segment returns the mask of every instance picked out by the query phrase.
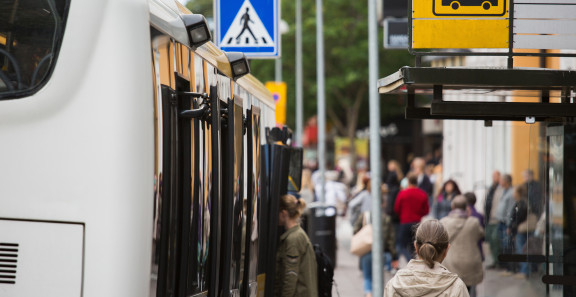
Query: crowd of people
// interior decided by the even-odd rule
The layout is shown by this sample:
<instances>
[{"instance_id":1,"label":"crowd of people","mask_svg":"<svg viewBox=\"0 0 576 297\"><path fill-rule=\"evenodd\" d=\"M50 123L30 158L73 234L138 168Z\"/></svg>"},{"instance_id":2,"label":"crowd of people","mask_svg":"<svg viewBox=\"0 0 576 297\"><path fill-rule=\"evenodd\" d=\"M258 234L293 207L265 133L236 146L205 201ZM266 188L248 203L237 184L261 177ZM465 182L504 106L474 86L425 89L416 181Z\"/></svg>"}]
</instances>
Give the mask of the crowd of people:
<instances>
[{"instance_id":1,"label":"crowd of people","mask_svg":"<svg viewBox=\"0 0 576 297\"><path fill-rule=\"evenodd\" d=\"M341 215L352 225L355 234L370 221L372 211L371 190L376 186L380 186L382 194L382 236L386 269L396 276L386 284L385 296L411 296L411 290L435 289L450 292L447 296L475 296L475 287L484 280L484 267L499 270L500 276L512 275L517 278L525 279L539 267L533 264L500 262L498 255L535 253L529 249L542 246L538 242L543 230L538 230L544 219L542 189L530 169L523 172L523 182L513 187L512 175L494 171L482 209L476 209L477 196L471 191L463 193L455 180L449 179L443 182L435 167L441 166L439 161L433 162L420 158L414 158L405 174L399 162L392 160L388 162L382 185L372 185L369 172L358 172L356 182L349 187L350 181L338 171L328 172L325 176L325 202L336 207ZM292 201L295 208L318 200L321 190L319 173L304 169L300 199ZM364 276L364 296L372 296L372 252L360 256L359 263ZM282 236L283 240L302 232L296 232L295 223L290 220L292 214L287 207L288 214L281 216L288 232ZM487 255L484 254L483 243L488 246ZM425 286L428 281L438 285ZM416 279L421 283L411 283ZM436 296L433 291L430 296Z\"/></svg>"}]
</instances>

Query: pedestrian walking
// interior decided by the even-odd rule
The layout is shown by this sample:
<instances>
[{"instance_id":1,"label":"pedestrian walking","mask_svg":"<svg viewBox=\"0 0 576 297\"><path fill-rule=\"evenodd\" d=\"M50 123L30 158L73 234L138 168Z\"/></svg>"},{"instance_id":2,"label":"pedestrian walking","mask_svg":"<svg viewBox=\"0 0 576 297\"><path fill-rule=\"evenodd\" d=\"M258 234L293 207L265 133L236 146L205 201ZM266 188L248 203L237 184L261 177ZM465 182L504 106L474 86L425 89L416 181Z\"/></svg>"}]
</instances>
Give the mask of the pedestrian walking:
<instances>
[{"instance_id":1,"label":"pedestrian walking","mask_svg":"<svg viewBox=\"0 0 576 297\"><path fill-rule=\"evenodd\" d=\"M384 297L444 296L457 297L468 297L469 293L464 282L460 279L456 273L450 271L444 266L441 263L448 254L449 240L449 236L443 225L436 219L423 221L417 228L413 244L417 252L417 259L410 260L406 268L399 270L391 280L386 284L384 292Z\"/></svg>"},{"instance_id":2,"label":"pedestrian walking","mask_svg":"<svg viewBox=\"0 0 576 297\"><path fill-rule=\"evenodd\" d=\"M500 186L502 189L502 195L496 206L495 218L498 220L498 227L497 231L500 248L499 253L512 253L514 250L513 237L510 236L507 231L511 221L511 216L510 216L515 204L513 197L512 177L508 174L504 174L501 179ZM501 266L506 270L501 273L504 276L512 274L513 267L508 263L501 263Z\"/></svg>"},{"instance_id":3,"label":"pedestrian walking","mask_svg":"<svg viewBox=\"0 0 576 297\"><path fill-rule=\"evenodd\" d=\"M385 183L388 187L387 212L392 218L393 223L395 224L399 223L399 219L394 212L394 206L397 196L400 191L400 183L404 176L400 166L399 162L395 160L390 160L387 165L388 173Z\"/></svg>"},{"instance_id":4,"label":"pedestrian walking","mask_svg":"<svg viewBox=\"0 0 576 297\"><path fill-rule=\"evenodd\" d=\"M452 200L456 196L461 194L460 190L456 182L450 179L444 183L437 198L434 201L432 207L432 213L433 217L440 220L441 219L450 213Z\"/></svg>"},{"instance_id":5,"label":"pedestrian walking","mask_svg":"<svg viewBox=\"0 0 576 297\"><path fill-rule=\"evenodd\" d=\"M528 191L526 185L522 185L514 188L514 193L513 197L515 202L515 205L510 215L511 219L507 232L509 237L514 238L515 254L526 254L525 249L529 239L533 239L533 234L538 221L537 215L529 208ZM529 273L528 263L522 261L519 265L519 272L516 276L517 278L524 279L528 277Z\"/></svg>"},{"instance_id":6,"label":"pedestrian walking","mask_svg":"<svg viewBox=\"0 0 576 297\"><path fill-rule=\"evenodd\" d=\"M526 197L527 195L528 207L530 208L531 212L539 216L542 212L544 208L544 203L542 191L542 188L539 182L534 179L534 173L532 169L527 169L523 171L522 176L524 181L523 185L525 186L527 192Z\"/></svg>"},{"instance_id":7,"label":"pedestrian walking","mask_svg":"<svg viewBox=\"0 0 576 297\"><path fill-rule=\"evenodd\" d=\"M367 173L362 176L362 190L355 195L347 204L347 214L349 218L351 226L354 226L358 219L362 214L362 213L371 210L371 196L370 192L371 188L371 180L370 175L371 174Z\"/></svg>"},{"instance_id":8,"label":"pedestrian walking","mask_svg":"<svg viewBox=\"0 0 576 297\"><path fill-rule=\"evenodd\" d=\"M479 222L482 228L485 229L485 223L484 216L477 211L475 207L475 205L477 201L476 195L472 192L465 192L464 196L468 205L467 210L470 216L476 218ZM485 259L484 252L482 246L482 242L484 241L484 237L478 241L478 247L482 257L482 261L486 260Z\"/></svg>"},{"instance_id":9,"label":"pedestrian walking","mask_svg":"<svg viewBox=\"0 0 576 297\"><path fill-rule=\"evenodd\" d=\"M483 276L482 257L480 251L477 247L478 241L484 237L484 230L476 217L469 216L467 209L467 201L463 195L459 195L452 200L451 211L447 216L440 220L449 235L450 247L450 252L446 257L442 263L449 270L459 275L466 285L470 294L473 288L483 280Z\"/></svg>"},{"instance_id":10,"label":"pedestrian walking","mask_svg":"<svg viewBox=\"0 0 576 297\"><path fill-rule=\"evenodd\" d=\"M496 216L496 208L503 193L502 187L500 187L501 173L497 170L492 173L492 183L488 190L486 198L484 213L486 226L485 225L486 239L489 244L491 259L492 257L492 262L488 268L495 268L499 267L498 258L500 251L500 240L498 236L498 226L499 220Z\"/></svg>"},{"instance_id":11,"label":"pedestrian walking","mask_svg":"<svg viewBox=\"0 0 576 297\"><path fill-rule=\"evenodd\" d=\"M302 198L298 199L291 195L285 195L281 197L279 205L279 226L283 227L287 230L281 235L276 257L276 270L275 277L274 296L287 297L301 296L312 297L318 296L317 271L317 267L314 249L308 237L300 226L300 218L306 207L306 203Z\"/></svg>"},{"instance_id":12,"label":"pedestrian walking","mask_svg":"<svg viewBox=\"0 0 576 297\"><path fill-rule=\"evenodd\" d=\"M428 196L424 191L418 188L417 174L410 173L408 176L408 187L399 193L395 203L394 210L400 217L400 225L396 234L399 248L399 254L402 255L409 261L414 253L414 245L412 244L413 234L413 229L429 211Z\"/></svg>"},{"instance_id":13,"label":"pedestrian walking","mask_svg":"<svg viewBox=\"0 0 576 297\"><path fill-rule=\"evenodd\" d=\"M412 162L412 172L417 175L417 182L418 180L417 186L424 191L425 191L428 196L428 197L432 197L433 191L433 185L430 180L428 176L425 173L425 169L426 163L424 159L420 157L416 157ZM429 205L430 203L432 201L429 201Z\"/></svg>"},{"instance_id":14,"label":"pedestrian walking","mask_svg":"<svg viewBox=\"0 0 576 297\"><path fill-rule=\"evenodd\" d=\"M394 231L390 216L386 212L386 199L383 199L381 205L382 209L381 216L381 228L382 244L384 255L381 259L385 259L385 254L389 253L392 259L397 259L395 244ZM372 250L366 254L360 257L360 265L363 273L364 287L364 295L367 297L372 297ZM367 224L370 224L370 219L372 216L372 210L371 207L359 217L353 227L353 233L356 234L361 228Z\"/></svg>"}]
</instances>

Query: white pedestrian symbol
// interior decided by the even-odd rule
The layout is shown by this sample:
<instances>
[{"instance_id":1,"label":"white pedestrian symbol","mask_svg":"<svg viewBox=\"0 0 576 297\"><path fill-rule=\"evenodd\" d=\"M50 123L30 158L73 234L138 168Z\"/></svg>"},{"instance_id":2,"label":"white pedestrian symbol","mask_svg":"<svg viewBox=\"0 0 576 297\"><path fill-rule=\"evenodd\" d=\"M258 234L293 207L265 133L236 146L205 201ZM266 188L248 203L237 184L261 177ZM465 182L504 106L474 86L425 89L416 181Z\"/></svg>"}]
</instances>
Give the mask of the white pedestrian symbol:
<instances>
[{"instance_id":1,"label":"white pedestrian symbol","mask_svg":"<svg viewBox=\"0 0 576 297\"><path fill-rule=\"evenodd\" d=\"M249 47L274 46L274 43L268 31L259 17L256 11L249 0L245 0L243 4L240 8L228 30L221 40L221 47Z\"/></svg>"}]
</instances>

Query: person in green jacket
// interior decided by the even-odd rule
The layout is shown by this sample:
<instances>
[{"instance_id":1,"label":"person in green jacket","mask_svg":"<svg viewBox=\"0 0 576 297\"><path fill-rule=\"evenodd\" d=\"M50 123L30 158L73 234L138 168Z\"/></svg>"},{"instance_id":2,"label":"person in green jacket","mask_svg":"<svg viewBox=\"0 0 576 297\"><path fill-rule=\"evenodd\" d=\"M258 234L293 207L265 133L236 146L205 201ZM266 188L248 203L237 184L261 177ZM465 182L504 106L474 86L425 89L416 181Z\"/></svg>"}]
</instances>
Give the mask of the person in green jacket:
<instances>
[{"instance_id":1,"label":"person in green jacket","mask_svg":"<svg viewBox=\"0 0 576 297\"><path fill-rule=\"evenodd\" d=\"M306 207L306 202L291 195L285 195L281 197L279 205L279 225L284 227L287 230L281 235L276 257L276 266L274 296L285 297L317 297L317 268L315 255L312 244L304 231L300 226L300 218Z\"/></svg>"}]
</instances>

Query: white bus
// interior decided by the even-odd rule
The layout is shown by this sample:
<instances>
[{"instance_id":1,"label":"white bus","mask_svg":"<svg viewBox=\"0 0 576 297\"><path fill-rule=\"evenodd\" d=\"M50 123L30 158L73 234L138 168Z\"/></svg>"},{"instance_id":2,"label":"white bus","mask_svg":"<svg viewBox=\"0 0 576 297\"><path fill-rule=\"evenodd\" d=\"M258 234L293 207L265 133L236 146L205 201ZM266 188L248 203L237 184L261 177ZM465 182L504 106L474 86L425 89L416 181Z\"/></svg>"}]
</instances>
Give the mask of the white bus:
<instances>
[{"instance_id":1,"label":"white bus","mask_svg":"<svg viewBox=\"0 0 576 297\"><path fill-rule=\"evenodd\" d=\"M211 296L263 296L266 266L258 257L267 257L264 239L276 223L265 198L269 184L261 179L267 158L261 151L266 128L275 125L273 98L261 83L247 72L250 66L242 54L222 52L212 42L203 17L192 13L175 0L1 0L0 5L0 296L14 297Z\"/></svg>"}]
</instances>

